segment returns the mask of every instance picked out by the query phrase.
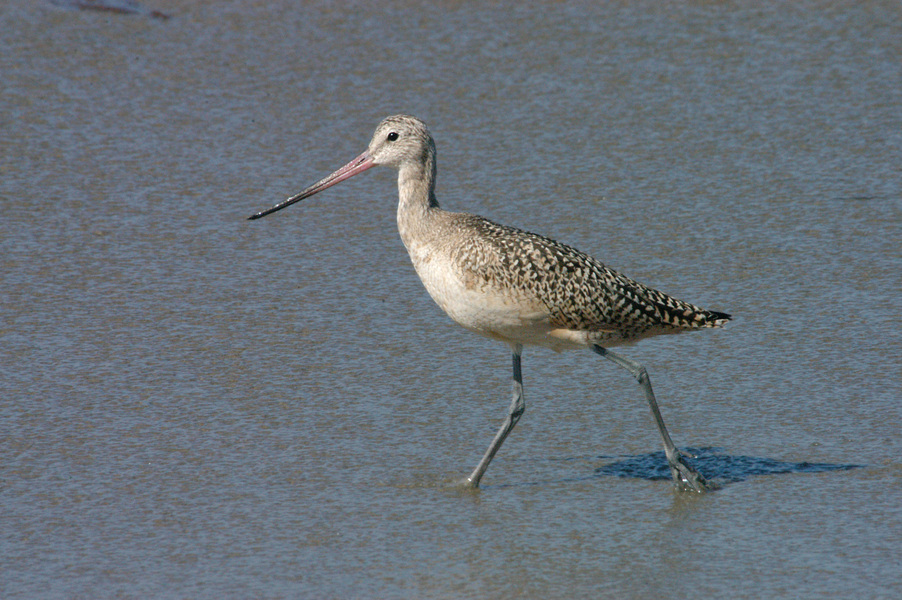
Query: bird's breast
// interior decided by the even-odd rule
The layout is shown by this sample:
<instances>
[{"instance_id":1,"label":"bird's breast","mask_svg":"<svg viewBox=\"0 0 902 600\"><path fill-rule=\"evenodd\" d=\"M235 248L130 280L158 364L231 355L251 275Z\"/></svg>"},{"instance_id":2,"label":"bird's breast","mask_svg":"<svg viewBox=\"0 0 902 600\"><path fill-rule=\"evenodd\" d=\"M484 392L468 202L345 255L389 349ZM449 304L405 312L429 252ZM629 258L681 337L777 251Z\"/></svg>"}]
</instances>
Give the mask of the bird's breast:
<instances>
[{"instance_id":1,"label":"bird's breast","mask_svg":"<svg viewBox=\"0 0 902 600\"><path fill-rule=\"evenodd\" d=\"M411 259L418 275L431 297L448 316L463 327L490 338L527 345L541 345L557 349L585 346L584 336L573 337L578 332L560 330L552 324L548 307L525 291L513 288L503 282L495 281L483 270L478 269L471 262L441 248L412 244L408 248Z\"/></svg>"}]
</instances>

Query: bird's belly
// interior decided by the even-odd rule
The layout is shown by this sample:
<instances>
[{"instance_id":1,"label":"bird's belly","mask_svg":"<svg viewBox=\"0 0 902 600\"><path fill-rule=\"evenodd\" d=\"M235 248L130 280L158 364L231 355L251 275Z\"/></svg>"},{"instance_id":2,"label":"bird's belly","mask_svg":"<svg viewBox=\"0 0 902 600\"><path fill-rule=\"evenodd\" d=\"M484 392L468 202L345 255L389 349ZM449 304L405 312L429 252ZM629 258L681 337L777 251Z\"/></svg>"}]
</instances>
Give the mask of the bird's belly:
<instances>
[{"instance_id":1,"label":"bird's belly","mask_svg":"<svg viewBox=\"0 0 902 600\"><path fill-rule=\"evenodd\" d=\"M502 289L489 285L476 285L472 279L462 275L447 262L436 256L416 256L412 251L411 256L418 275L432 298L446 314L463 327L487 337L511 343L545 346L558 350L569 348L584 348L589 343L585 332L562 329L551 323L548 309L543 303L518 290Z\"/></svg>"}]
</instances>

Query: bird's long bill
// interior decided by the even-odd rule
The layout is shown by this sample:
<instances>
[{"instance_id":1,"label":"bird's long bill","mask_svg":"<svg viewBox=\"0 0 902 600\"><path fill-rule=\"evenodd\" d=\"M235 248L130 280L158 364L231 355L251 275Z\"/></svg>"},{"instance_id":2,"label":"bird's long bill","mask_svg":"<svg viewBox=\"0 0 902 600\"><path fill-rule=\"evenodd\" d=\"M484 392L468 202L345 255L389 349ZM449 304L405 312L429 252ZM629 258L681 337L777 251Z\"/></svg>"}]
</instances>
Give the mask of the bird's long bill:
<instances>
[{"instance_id":1,"label":"bird's long bill","mask_svg":"<svg viewBox=\"0 0 902 600\"><path fill-rule=\"evenodd\" d=\"M251 220L257 219L282 209L292 204L302 200L351 177L365 171L375 165L367 150L350 162L323 179L307 188L301 192L275 205L270 208L257 213L248 218Z\"/></svg>"}]
</instances>

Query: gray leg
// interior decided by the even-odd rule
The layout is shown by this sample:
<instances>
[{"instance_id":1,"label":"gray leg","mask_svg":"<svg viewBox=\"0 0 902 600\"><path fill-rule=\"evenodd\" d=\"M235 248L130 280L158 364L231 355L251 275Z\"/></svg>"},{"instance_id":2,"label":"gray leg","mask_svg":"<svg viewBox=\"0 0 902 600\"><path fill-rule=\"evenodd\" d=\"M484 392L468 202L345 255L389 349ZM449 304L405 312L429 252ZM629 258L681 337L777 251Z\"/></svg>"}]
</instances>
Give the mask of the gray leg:
<instances>
[{"instance_id":1,"label":"gray leg","mask_svg":"<svg viewBox=\"0 0 902 600\"><path fill-rule=\"evenodd\" d=\"M707 482L704 477L688 464L674 444L667 430L660 412L646 369L639 363L598 346L592 346L594 351L629 371L642 386L656 423L663 440L666 455L675 485L682 489L701 492L713 489L712 485Z\"/></svg>"},{"instance_id":2,"label":"gray leg","mask_svg":"<svg viewBox=\"0 0 902 600\"><path fill-rule=\"evenodd\" d=\"M511 344L513 369L512 386L513 396L508 415L490 445L480 462L466 481L471 487L477 487L486 469L508 435L525 411L525 403L523 399L521 368L521 362L522 344Z\"/></svg>"}]
</instances>

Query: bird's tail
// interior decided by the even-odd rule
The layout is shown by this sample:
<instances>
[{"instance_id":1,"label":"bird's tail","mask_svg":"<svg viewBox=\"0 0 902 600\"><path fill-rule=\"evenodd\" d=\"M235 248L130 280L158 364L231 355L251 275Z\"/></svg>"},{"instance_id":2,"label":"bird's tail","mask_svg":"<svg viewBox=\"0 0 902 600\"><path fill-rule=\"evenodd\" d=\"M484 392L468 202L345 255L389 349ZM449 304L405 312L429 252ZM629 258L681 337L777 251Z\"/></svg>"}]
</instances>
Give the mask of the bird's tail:
<instances>
[{"instance_id":1,"label":"bird's tail","mask_svg":"<svg viewBox=\"0 0 902 600\"><path fill-rule=\"evenodd\" d=\"M703 315L705 324L701 326L710 327L723 327L726 323L732 319L731 315L726 313L714 311L702 310L701 313Z\"/></svg>"},{"instance_id":2,"label":"bird's tail","mask_svg":"<svg viewBox=\"0 0 902 600\"><path fill-rule=\"evenodd\" d=\"M650 296L655 302L656 306L668 328L683 329L720 328L733 318L727 313L703 309L695 305L682 301L652 290Z\"/></svg>"}]
</instances>

